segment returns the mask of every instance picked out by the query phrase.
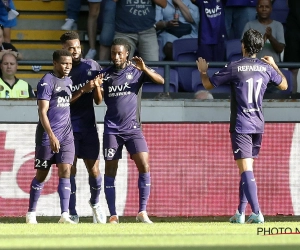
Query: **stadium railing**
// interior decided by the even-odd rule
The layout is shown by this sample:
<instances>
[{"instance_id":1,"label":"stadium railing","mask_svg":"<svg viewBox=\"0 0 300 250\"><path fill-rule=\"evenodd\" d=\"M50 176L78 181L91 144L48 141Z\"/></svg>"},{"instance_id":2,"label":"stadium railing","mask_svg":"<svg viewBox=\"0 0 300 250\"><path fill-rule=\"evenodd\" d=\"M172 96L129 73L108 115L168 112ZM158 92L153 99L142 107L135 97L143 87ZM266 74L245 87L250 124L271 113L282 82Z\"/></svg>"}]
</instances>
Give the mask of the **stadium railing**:
<instances>
[{"instance_id":1,"label":"stadium railing","mask_svg":"<svg viewBox=\"0 0 300 250\"><path fill-rule=\"evenodd\" d=\"M164 67L164 71L165 73L164 77L165 81L164 88L164 92L167 93L169 92L170 74L170 68L173 67L195 67L197 63L193 62L188 62L168 61L150 61L144 63L148 66L155 67L155 66L160 67ZM23 60L25 61L19 61L18 64L21 65L52 65L52 61L27 61ZM277 63L278 67L281 68L300 68L300 62L298 63L286 62L280 62L282 63ZM229 62L209 62L209 67L219 68L224 66ZM101 66L105 66L112 65L112 61L97 61Z\"/></svg>"}]
</instances>

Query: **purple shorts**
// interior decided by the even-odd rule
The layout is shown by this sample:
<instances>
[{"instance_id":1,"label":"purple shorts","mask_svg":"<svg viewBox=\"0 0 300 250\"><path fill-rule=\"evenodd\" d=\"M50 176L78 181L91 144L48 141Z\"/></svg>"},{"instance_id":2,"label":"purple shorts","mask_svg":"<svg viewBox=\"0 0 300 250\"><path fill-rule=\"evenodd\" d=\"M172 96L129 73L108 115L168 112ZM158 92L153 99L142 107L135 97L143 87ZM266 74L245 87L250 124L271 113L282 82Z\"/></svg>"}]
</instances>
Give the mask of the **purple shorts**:
<instances>
[{"instance_id":1,"label":"purple shorts","mask_svg":"<svg viewBox=\"0 0 300 250\"><path fill-rule=\"evenodd\" d=\"M82 133L78 132L74 132L75 154L78 158L94 160L99 160L100 158L100 144L97 130L92 132L86 132Z\"/></svg>"},{"instance_id":2,"label":"purple shorts","mask_svg":"<svg viewBox=\"0 0 300 250\"><path fill-rule=\"evenodd\" d=\"M50 146L36 146L35 153L35 169L49 169L53 163L54 164L64 163L72 165L74 160L75 152L75 150L74 143L64 145L60 145L60 149L58 153L55 153L52 151Z\"/></svg>"},{"instance_id":3,"label":"purple shorts","mask_svg":"<svg viewBox=\"0 0 300 250\"><path fill-rule=\"evenodd\" d=\"M115 160L120 159L122 158L122 154L123 144L132 157L133 153L134 154L142 152L148 152L148 147L144 136L142 132L138 131L133 134L120 135L108 134L104 134L103 137L103 151L104 159L107 160Z\"/></svg>"},{"instance_id":4,"label":"purple shorts","mask_svg":"<svg viewBox=\"0 0 300 250\"><path fill-rule=\"evenodd\" d=\"M234 132L230 134L231 138L233 155L235 160L247 158L257 158L261 147L262 139L262 134L241 134Z\"/></svg>"}]
</instances>

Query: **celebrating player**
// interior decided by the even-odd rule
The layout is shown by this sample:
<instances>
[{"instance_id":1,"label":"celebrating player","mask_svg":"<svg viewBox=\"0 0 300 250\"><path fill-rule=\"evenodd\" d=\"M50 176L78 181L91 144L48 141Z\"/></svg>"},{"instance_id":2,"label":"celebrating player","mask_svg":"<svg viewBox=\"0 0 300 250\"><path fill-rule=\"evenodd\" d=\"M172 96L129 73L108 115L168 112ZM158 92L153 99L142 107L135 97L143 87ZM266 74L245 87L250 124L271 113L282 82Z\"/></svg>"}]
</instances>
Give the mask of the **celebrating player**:
<instances>
[{"instance_id":1,"label":"celebrating player","mask_svg":"<svg viewBox=\"0 0 300 250\"><path fill-rule=\"evenodd\" d=\"M239 194L240 202L235 215L229 219L231 223L245 223L245 209L248 201L251 205L252 213L246 223L264 223L264 218L260 209L257 193L257 187L253 172L253 168L254 158L257 158L260 150L264 128L264 119L262 111L262 102L265 91L269 82L274 84L281 90L287 90L287 83L286 79L275 63L272 57L266 56L260 60L256 58L256 54L262 49L264 42L263 35L256 30L250 29L243 34L242 45L243 59L232 62L209 78L207 74L208 65L204 58L199 57L196 62L201 75L202 82L205 88L209 90L222 84L231 83L231 108L230 131L233 155L238 167L241 176L239 188Z\"/></svg>"},{"instance_id":2,"label":"celebrating player","mask_svg":"<svg viewBox=\"0 0 300 250\"><path fill-rule=\"evenodd\" d=\"M164 84L164 79L152 69L148 68L140 57L132 57L133 63L127 61L130 50L127 40L120 38L114 40L111 49L111 57L114 65L104 70L103 82L104 96L104 100L107 106L106 114L104 120L103 151L105 162L104 189L109 210L111 216L108 221L111 223L118 223L119 219L116 212L115 199L115 179L118 167L118 162L122 155L121 153L124 144L130 155L132 160L134 160L139 172L138 184L139 192L139 211L135 220L146 223L152 223L147 214L146 208L150 193L150 184L151 186L148 158L148 148L141 129L140 118L140 112L141 92L142 84L149 79L154 82L160 84Z\"/></svg>"},{"instance_id":3,"label":"celebrating player","mask_svg":"<svg viewBox=\"0 0 300 250\"><path fill-rule=\"evenodd\" d=\"M80 221L76 209L76 184L75 180L77 159L82 157L89 175L89 181L91 197L90 198L89 203L92 209L95 223L106 223L106 217L100 206L99 198L102 180L99 168L99 158L100 146L93 104L94 101L98 106L102 100L101 87L102 81L101 77L91 78L92 71L99 71L100 67L98 63L90 59L81 59L81 47L78 33L71 31L63 34L60 38L63 48L71 52L73 64L73 67L69 75L73 82L72 92L71 113L71 120L73 128L75 147L75 157L71 172L71 195L69 208L71 219L77 223Z\"/></svg>"},{"instance_id":4,"label":"celebrating player","mask_svg":"<svg viewBox=\"0 0 300 250\"><path fill-rule=\"evenodd\" d=\"M26 223L33 224L37 224L36 215L36 209L37 203L44 185L45 180L52 164L56 164L58 168L59 183L58 187L58 191L60 199L61 211L61 217L58 223L67 223L71 224L75 223L69 217L68 211L70 195L70 171L74 158L75 150L74 145L74 141L70 116L70 103L72 82L68 75L72 67L72 58L70 52L63 50L58 50L53 53L53 71L46 74L40 81L37 86L37 96L39 121L37 126L36 133L35 166L36 174L31 183L29 207L26 217Z\"/></svg>"}]
</instances>

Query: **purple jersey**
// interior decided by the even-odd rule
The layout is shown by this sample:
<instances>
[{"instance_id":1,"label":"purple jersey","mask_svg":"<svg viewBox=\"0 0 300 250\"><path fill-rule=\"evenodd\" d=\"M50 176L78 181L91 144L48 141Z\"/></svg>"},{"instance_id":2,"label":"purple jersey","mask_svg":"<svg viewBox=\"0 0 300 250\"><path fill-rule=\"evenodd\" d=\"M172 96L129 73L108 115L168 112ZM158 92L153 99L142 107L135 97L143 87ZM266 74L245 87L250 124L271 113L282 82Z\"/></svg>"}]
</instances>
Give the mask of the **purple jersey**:
<instances>
[{"instance_id":1,"label":"purple jersey","mask_svg":"<svg viewBox=\"0 0 300 250\"><path fill-rule=\"evenodd\" d=\"M252 134L264 132L264 119L262 111L262 105L263 97L269 81L278 86L282 81L281 75L271 66L256 58L243 58L243 59L230 63L221 70L213 75L210 79L211 83L216 87L222 84L231 84L231 107L230 130L231 132L236 131L237 133Z\"/></svg>"},{"instance_id":2,"label":"purple jersey","mask_svg":"<svg viewBox=\"0 0 300 250\"><path fill-rule=\"evenodd\" d=\"M142 85L145 80L146 82L146 75L141 71L137 69L134 66L130 65L121 70L117 70L112 66L104 71L103 87L104 91L104 100L107 106L106 114L104 120L104 134L109 134L130 133L132 130L140 128L140 113Z\"/></svg>"},{"instance_id":3,"label":"purple jersey","mask_svg":"<svg viewBox=\"0 0 300 250\"><path fill-rule=\"evenodd\" d=\"M71 119L74 132L82 132L94 130L97 131L96 122L94 108L93 95L93 91L88 93L84 93L81 97L71 104ZM81 59L80 65L73 65L72 69L69 75L73 82L72 93L78 90L91 80L92 70L101 70L99 65L96 61L89 59Z\"/></svg>"},{"instance_id":4,"label":"purple jersey","mask_svg":"<svg viewBox=\"0 0 300 250\"><path fill-rule=\"evenodd\" d=\"M45 100L49 101L49 109L47 113L51 128L53 132L59 141L61 145L65 145L73 142L73 135L71 122L70 117L70 105L72 81L69 77L58 78L51 72L46 74L39 82L37 86L37 100ZM42 125L40 120L36 130L36 145L49 146L50 144L49 138Z\"/></svg>"},{"instance_id":5,"label":"purple jersey","mask_svg":"<svg viewBox=\"0 0 300 250\"><path fill-rule=\"evenodd\" d=\"M218 44L220 40L224 40L226 36L225 20L224 11L224 5L222 2L225 0L209 0L205 1L201 0L197 0L194 4L198 6L199 10L200 18L199 30L198 34L198 44Z\"/></svg>"}]
</instances>

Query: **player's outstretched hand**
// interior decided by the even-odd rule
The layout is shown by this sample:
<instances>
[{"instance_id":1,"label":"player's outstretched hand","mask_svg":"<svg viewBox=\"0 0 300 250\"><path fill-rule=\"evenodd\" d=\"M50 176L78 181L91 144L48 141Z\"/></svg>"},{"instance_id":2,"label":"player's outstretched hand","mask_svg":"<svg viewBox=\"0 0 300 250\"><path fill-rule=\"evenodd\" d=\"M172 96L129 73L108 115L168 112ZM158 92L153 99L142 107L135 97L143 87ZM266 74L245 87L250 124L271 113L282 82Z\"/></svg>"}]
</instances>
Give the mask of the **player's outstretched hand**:
<instances>
[{"instance_id":1,"label":"player's outstretched hand","mask_svg":"<svg viewBox=\"0 0 300 250\"><path fill-rule=\"evenodd\" d=\"M146 67L144 62L142 58L140 57L135 56L135 57L132 58L132 61L136 64L132 64L133 66L142 71L145 70Z\"/></svg>"},{"instance_id":2,"label":"player's outstretched hand","mask_svg":"<svg viewBox=\"0 0 300 250\"><path fill-rule=\"evenodd\" d=\"M266 63L270 64L272 67L275 63L275 62L272 56L265 56L262 58L260 59Z\"/></svg>"},{"instance_id":3,"label":"player's outstretched hand","mask_svg":"<svg viewBox=\"0 0 300 250\"><path fill-rule=\"evenodd\" d=\"M200 57L199 57L197 61L196 59L196 62L198 69L200 72L201 73L206 73L208 68L208 64L204 58Z\"/></svg>"}]
</instances>

